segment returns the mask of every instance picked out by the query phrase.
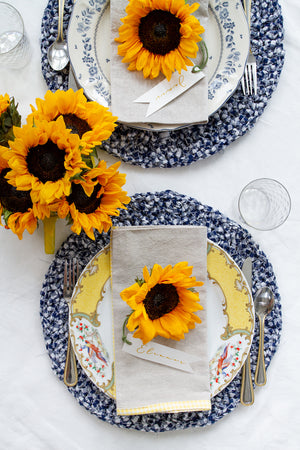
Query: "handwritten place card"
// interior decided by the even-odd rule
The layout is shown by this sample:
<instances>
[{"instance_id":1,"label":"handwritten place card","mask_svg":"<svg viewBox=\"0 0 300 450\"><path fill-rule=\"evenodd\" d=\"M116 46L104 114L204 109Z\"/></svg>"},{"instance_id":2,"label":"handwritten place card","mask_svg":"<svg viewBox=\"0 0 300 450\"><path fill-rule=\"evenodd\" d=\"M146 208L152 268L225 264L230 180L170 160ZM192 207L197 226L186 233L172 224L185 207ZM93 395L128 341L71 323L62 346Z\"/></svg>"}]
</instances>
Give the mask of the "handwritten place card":
<instances>
[{"instance_id":1,"label":"handwritten place card","mask_svg":"<svg viewBox=\"0 0 300 450\"><path fill-rule=\"evenodd\" d=\"M122 350L132 355L152 362L169 366L186 372L193 373L194 371L190 364L194 362L199 361L199 357L186 353L182 351L171 348L167 346L156 343L152 341L144 345L141 339L133 338L132 333L128 333L126 338L131 344L124 343Z\"/></svg>"},{"instance_id":2,"label":"handwritten place card","mask_svg":"<svg viewBox=\"0 0 300 450\"><path fill-rule=\"evenodd\" d=\"M177 71L172 74L170 81L169 82L166 78L158 84L135 100L133 101L136 103L149 103L146 115L147 118L152 114L157 111L177 97L179 96L195 84L205 77L203 71L196 72L186 71L182 71L180 75Z\"/></svg>"}]
</instances>

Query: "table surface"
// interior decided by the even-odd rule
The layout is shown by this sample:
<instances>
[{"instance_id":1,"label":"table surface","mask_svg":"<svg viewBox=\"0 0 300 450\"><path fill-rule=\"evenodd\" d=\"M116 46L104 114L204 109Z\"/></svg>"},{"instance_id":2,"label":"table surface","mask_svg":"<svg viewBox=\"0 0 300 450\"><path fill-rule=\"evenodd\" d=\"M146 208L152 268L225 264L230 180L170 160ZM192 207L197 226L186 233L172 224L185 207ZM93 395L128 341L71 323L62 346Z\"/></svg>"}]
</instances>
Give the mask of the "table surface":
<instances>
[{"instance_id":1,"label":"table surface","mask_svg":"<svg viewBox=\"0 0 300 450\"><path fill-rule=\"evenodd\" d=\"M292 210L287 222L274 231L263 232L246 227L269 259L276 275L282 302L283 327L279 349L272 360L267 373L267 386L255 389L255 404L250 407L239 406L231 413L214 425L205 428L157 434L123 430L101 421L80 406L52 371L49 357L45 347L40 318L40 292L44 277L54 256L44 254L42 226L31 236L25 233L22 242L11 232L0 227L1 305L4 317L0 331L2 357L0 375L0 449L82 449L91 448L128 449L136 446L144 449L187 448L217 449L246 448L279 449L284 445L289 449L299 448L298 438L300 422L297 400L299 393L298 370L300 359L297 332L299 328L300 304L297 298L300 263L300 245L297 236L300 222L299 185L300 156L298 138L300 92L299 87L299 63L300 37L298 30L300 7L297 0L285 0L282 4L285 32L285 62L278 86L261 117L250 132L216 155L186 167L167 169L146 169L122 163L121 171L127 174L126 188L130 196L139 192L171 190L193 197L209 205L242 224L237 209L238 195L244 185L254 178L267 177L278 179L288 188L292 199ZM9 0L23 15L33 52L32 59L24 69L16 71L0 68L0 94L8 93L15 98L24 121L37 97L43 97L47 89L40 67L40 25L46 1L34 0L30 2ZM56 243L57 249L71 232L62 220L56 227ZM115 159L103 152L102 156L110 165Z\"/></svg>"}]
</instances>

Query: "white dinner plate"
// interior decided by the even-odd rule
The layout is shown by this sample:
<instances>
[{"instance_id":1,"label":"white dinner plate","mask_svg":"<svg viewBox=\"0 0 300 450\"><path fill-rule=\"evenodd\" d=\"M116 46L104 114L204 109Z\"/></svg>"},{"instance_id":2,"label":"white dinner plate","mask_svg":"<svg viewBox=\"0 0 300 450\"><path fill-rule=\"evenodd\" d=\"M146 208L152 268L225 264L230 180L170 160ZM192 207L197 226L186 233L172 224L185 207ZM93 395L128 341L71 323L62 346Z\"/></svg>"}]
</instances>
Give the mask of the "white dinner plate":
<instances>
[{"instance_id":1,"label":"white dinner plate","mask_svg":"<svg viewBox=\"0 0 300 450\"><path fill-rule=\"evenodd\" d=\"M239 372L249 352L254 332L254 307L251 293L243 273L229 255L222 248L208 240L207 253L207 295L208 345L211 397L215 395L226 387ZM98 388L109 396L115 399L114 362L111 283L110 278L110 247L107 246L94 256L80 275L72 296L69 324L71 340L77 359L85 372Z\"/></svg>"},{"instance_id":2,"label":"white dinner plate","mask_svg":"<svg viewBox=\"0 0 300 450\"><path fill-rule=\"evenodd\" d=\"M204 39L208 48L209 59L207 64L208 90L208 112L209 116L213 114L225 103L235 90L244 72L245 65L248 55L250 38L247 21L240 1L209 0L209 20ZM68 47L72 66L78 82L89 99L109 107L111 103L110 92L110 60L111 56L110 33L110 15L109 0L77 0L74 5L68 28ZM148 129L159 131L176 129L191 125L185 123L179 124L128 123L127 125L135 128Z\"/></svg>"}]
</instances>

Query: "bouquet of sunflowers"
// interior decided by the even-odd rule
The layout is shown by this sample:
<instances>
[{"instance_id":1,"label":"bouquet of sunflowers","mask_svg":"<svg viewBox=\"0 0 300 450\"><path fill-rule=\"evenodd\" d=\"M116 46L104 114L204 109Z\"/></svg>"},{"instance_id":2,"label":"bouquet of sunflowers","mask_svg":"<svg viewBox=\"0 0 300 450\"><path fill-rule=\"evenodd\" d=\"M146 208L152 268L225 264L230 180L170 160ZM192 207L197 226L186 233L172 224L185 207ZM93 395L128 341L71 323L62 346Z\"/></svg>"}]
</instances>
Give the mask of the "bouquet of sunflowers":
<instances>
[{"instance_id":1,"label":"bouquet of sunflowers","mask_svg":"<svg viewBox=\"0 0 300 450\"><path fill-rule=\"evenodd\" d=\"M120 161L109 167L104 160L94 163L97 150L103 141L109 138L116 126L116 118L104 107L95 102L88 102L81 89L76 92L70 89L66 91L47 92L44 99L36 99L36 107L31 106L32 112L27 118L25 124L21 127L21 119L13 98L9 98L8 94L0 95L0 222L4 221L5 227L12 230L21 240L25 229L32 235L41 219L44 223L44 230L53 234L53 227L57 218L67 219L71 225L71 230L78 234L83 230L91 239L95 239L94 230L107 232L112 224L111 216L118 216L120 208L124 208L131 201L122 187L125 183L126 176L118 171ZM44 250L48 253L54 253L54 246L53 242Z\"/></svg>"}]
</instances>

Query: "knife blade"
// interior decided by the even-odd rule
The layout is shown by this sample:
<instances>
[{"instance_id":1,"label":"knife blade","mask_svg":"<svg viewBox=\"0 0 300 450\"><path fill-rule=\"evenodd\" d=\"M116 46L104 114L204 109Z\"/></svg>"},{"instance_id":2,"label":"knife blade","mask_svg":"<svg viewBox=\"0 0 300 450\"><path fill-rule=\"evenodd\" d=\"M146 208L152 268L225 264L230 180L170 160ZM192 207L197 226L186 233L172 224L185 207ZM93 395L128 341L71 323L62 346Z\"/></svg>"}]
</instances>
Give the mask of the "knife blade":
<instances>
[{"instance_id":1,"label":"knife blade","mask_svg":"<svg viewBox=\"0 0 300 450\"><path fill-rule=\"evenodd\" d=\"M254 402L254 395L253 384L251 375L250 356L250 350L242 369L242 380L240 398L241 403L245 406L251 406ZM242 268L243 272L250 289L250 294L252 290L252 261L250 257L245 259Z\"/></svg>"},{"instance_id":2,"label":"knife blade","mask_svg":"<svg viewBox=\"0 0 300 450\"><path fill-rule=\"evenodd\" d=\"M68 85L69 90L70 88L74 90L72 91L76 91L81 88L80 87L79 83L78 83L74 73L74 71L71 64L70 64L69 68Z\"/></svg>"}]
</instances>

